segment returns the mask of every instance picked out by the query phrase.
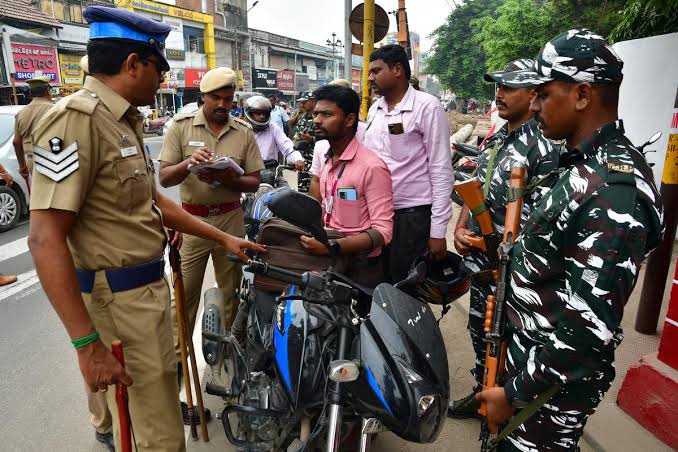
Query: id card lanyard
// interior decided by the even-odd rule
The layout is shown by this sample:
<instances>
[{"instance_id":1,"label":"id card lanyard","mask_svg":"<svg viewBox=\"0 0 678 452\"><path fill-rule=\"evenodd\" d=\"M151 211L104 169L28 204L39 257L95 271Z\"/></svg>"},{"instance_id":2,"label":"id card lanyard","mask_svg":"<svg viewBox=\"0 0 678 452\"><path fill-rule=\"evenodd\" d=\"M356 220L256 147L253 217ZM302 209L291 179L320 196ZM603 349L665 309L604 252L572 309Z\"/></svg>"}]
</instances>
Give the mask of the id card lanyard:
<instances>
[{"instance_id":1,"label":"id card lanyard","mask_svg":"<svg viewBox=\"0 0 678 452\"><path fill-rule=\"evenodd\" d=\"M325 218L325 225L328 225L330 221L333 209L334 200L337 188L338 182L342 175L346 167L347 161L343 161L339 170L337 177L333 183L332 189L329 196L327 192L327 179L333 166L331 168L328 164L328 168L326 172L326 180L324 185L325 197L325 209L326 213Z\"/></svg>"}]
</instances>

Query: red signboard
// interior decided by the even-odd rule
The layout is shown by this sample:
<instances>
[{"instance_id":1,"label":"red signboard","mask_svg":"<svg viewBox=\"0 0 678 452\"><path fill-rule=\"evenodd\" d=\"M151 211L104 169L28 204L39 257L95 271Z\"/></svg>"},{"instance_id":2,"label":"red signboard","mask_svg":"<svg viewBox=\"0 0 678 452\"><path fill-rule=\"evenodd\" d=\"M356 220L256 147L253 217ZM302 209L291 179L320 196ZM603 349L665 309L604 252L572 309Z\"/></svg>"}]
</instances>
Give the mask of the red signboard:
<instances>
[{"instance_id":1,"label":"red signboard","mask_svg":"<svg viewBox=\"0 0 678 452\"><path fill-rule=\"evenodd\" d=\"M11 46L15 68L14 80L18 82L23 82L29 79L40 76L49 76L52 84L60 84L59 66L56 49L51 47L32 45L17 43L11 43Z\"/></svg>"},{"instance_id":2,"label":"red signboard","mask_svg":"<svg viewBox=\"0 0 678 452\"><path fill-rule=\"evenodd\" d=\"M360 68L352 68L352 84L353 88L356 92L360 93L360 88L362 80L362 72Z\"/></svg>"},{"instance_id":3,"label":"red signboard","mask_svg":"<svg viewBox=\"0 0 678 452\"><path fill-rule=\"evenodd\" d=\"M185 88L188 89L195 88L199 88L202 77L208 72L208 69L197 69L185 68Z\"/></svg>"},{"instance_id":4,"label":"red signboard","mask_svg":"<svg viewBox=\"0 0 678 452\"><path fill-rule=\"evenodd\" d=\"M276 81L277 89L284 91L295 91L294 78L294 71L290 70L279 70L276 75Z\"/></svg>"}]
</instances>

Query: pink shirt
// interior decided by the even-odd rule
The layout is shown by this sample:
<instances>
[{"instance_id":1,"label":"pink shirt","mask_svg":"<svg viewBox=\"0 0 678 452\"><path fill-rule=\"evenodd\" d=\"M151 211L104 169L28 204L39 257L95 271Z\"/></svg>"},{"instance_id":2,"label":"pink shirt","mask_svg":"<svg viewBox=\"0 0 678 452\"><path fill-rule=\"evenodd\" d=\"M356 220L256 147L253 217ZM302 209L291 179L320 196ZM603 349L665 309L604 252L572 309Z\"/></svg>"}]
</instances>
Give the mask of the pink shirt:
<instances>
[{"instance_id":1,"label":"pink shirt","mask_svg":"<svg viewBox=\"0 0 678 452\"><path fill-rule=\"evenodd\" d=\"M336 230L348 235L362 232L368 229L374 229L380 232L386 244L390 243L393 232L393 204L391 176L387 166L379 157L364 146L354 137L337 161L330 159L322 164L320 175L320 190L326 227ZM341 199L339 193L342 189L355 190L357 200ZM332 205L331 213L327 207L330 201ZM371 254L377 256L381 250L377 250ZM344 163L345 167L339 178L339 174Z\"/></svg>"},{"instance_id":2,"label":"pink shirt","mask_svg":"<svg viewBox=\"0 0 678 452\"><path fill-rule=\"evenodd\" d=\"M276 124L270 123L268 127L262 131L254 131L256 141L260 151L263 160L278 160L278 152L282 154L288 163L293 163L304 159L300 152L293 149L293 143Z\"/></svg>"},{"instance_id":3,"label":"pink shirt","mask_svg":"<svg viewBox=\"0 0 678 452\"><path fill-rule=\"evenodd\" d=\"M319 177L321 168L326 159L326 154L329 149L329 142L326 140L320 140L315 143L313 158L309 173L314 176ZM362 142L362 137L364 134L366 123L359 121L357 129L356 138Z\"/></svg>"},{"instance_id":4,"label":"pink shirt","mask_svg":"<svg viewBox=\"0 0 678 452\"><path fill-rule=\"evenodd\" d=\"M362 141L366 147L378 154L390 169L393 183L393 201L395 210L425 205L432 205L430 238L445 238L446 228L452 213L450 196L454 182L449 145L449 125L447 117L439 101L433 96L415 89L410 86L405 96L395 108L389 112L386 100L382 98L373 104L369 111L366 130ZM402 123L404 133L390 135L388 125Z\"/></svg>"}]
</instances>

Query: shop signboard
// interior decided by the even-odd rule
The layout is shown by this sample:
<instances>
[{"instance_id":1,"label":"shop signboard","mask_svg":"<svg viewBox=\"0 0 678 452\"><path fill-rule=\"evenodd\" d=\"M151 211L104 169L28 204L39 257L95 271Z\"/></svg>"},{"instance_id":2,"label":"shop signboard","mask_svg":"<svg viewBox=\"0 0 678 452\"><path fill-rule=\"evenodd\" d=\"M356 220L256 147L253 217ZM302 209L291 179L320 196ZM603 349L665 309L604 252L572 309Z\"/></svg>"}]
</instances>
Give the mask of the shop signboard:
<instances>
[{"instance_id":1,"label":"shop signboard","mask_svg":"<svg viewBox=\"0 0 678 452\"><path fill-rule=\"evenodd\" d=\"M277 71L276 78L276 84L278 89L282 91L294 91L294 82L295 80L294 71L290 70L281 70Z\"/></svg>"},{"instance_id":2,"label":"shop signboard","mask_svg":"<svg viewBox=\"0 0 678 452\"><path fill-rule=\"evenodd\" d=\"M295 76L295 91L299 92L308 91L309 89L309 79L308 74L300 73L296 73Z\"/></svg>"},{"instance_id":3,"label":"shop signboard","mask_svg":"<svg viewBox=\"0 0 678 452\"><path fill-rule=\"evenodd\" d=\"M84 76L84 73L81 67L80 63L82 56L78 55L60 53L59 55L58 55L62 82L64 86L73 87L78 87L82 85Z\"/></svg>"},{"instance_id":4,"label":"shop signboard","mask_svg":"<svg viewBox=\"0 0 678 452\"><path fill-rule=\"evenodd\" d=\"M254 88L272 89L276 89L277 71L275 70L254 68Z\"/></svg>"},{"instance_id":5,"label":"shop signboard","mask_svg":"<svg viewBox=\"0 0 678 452\"><path fill-rule=\"evenodd\" d=\"M163 16L163 22L171 27L170 32L165 41L165 48L168 49L185 50L184 45L183 27L183 23L181 19L167 16Z\"/></svg>"},{"instance_id":6,"label":"shop signboard","mask_svg":"<svg viewBox=\"0 0 678 452\"><path fill-rule=\"evenodd\" d=\"M361 69L353 67L351 72L352 76L352 85L354 90L358 92L360 92L361 81L362 73Z\"/></svg>"},{"instance_id":7,"label":"shop signboard","mask_svg":"<svg viewBox=\"0 0 678 452\"><path fill-rule=\"evenodd\" d=\"M184 70L185 78L185 89L198 89L202 78L208 71L208 69L199 69L187 68Z\"/></svg>"},{"instance_id":8,"label":"shop signboard","mask_svg":"<svg viewBox=\"0 0 678 452\"><path fill-rule=\"evenodd\" d=\"M18 82L23 82L29 79L40 76L48 76L52 84L60 84L59 66L56 49L51 47L18 43L11 43L11 46L15 68L14 80Z\"/></svg>"},{"instance_id":9,"label":"shop signboard","mask_svg":"<svg viewBox=\"0 0 678 452\"><path fill-rule=\"evenodd\" d=\"M169 60L180 61L184 61L185 59L185 51L183 50L172 49L166 48L165 51L166 58Z\"/></svg>"}]
</instances>

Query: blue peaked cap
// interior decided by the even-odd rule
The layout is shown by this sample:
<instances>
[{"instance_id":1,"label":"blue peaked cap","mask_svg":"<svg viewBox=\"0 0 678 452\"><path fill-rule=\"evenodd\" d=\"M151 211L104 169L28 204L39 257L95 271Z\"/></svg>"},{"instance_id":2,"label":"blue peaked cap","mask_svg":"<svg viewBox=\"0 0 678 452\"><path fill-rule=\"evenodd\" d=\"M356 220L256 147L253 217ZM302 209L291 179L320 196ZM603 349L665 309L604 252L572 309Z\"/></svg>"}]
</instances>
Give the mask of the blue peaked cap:
<instances>
[{"instance_id":1,"label":"blue peaked cap","mask_svg":"<svg viewBox=\"0 0 678 452\"><path fill-rule=\"evenodd\" d=\"M90 25L90 39L121 39L139 42L154 48L160 57L161 70L169 70L169 65L164 55L164 43L171 29L169 25L140 15L124 9L99 6L92 6L84 9L83 16Z\"/></svg>"}]
</instances>

